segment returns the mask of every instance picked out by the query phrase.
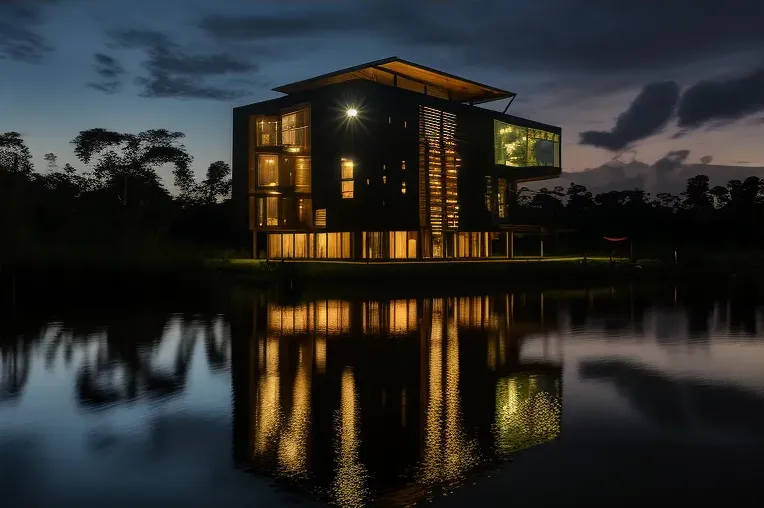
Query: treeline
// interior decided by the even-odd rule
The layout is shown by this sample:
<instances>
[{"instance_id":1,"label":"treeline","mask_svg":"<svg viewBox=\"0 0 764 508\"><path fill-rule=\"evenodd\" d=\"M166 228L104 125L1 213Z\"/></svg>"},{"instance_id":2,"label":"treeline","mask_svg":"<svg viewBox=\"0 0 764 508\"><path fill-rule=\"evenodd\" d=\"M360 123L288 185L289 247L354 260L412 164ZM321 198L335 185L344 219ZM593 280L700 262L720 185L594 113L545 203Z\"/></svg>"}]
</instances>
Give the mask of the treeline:
<instances>
[{"instance_id":1,"label":"treeline","mask_svg":"<svg viewBox=\"0 0 764 508\"><path fill-rule=\"evenodd\" d=\"M46 168L34 168L30 151L19 132L0 133L0 268L34 259L45 261L87 255L124 257L167 253L170 246L189 255L217 252L237 247L230 212L231 170L227 163L220 161L212 163L201 181L197 181L192 170L193 159L182 142L183 133L154 128L136 134L115 132L98 128L80 132L71 142L76 156L86 169L78 169L67 163L61 166L53 152L45 155ZM157 173L162 167L171 167L177 193L171 194Z\"/></svg>"},{"instance_id":2,"label":"treeline","mask_svg":"<svg viewBox=\"0 0 764 508\"><path fill-rule=\"evenodd\" d=\"M730 180L726 186L710 186L708 177L702 174L688 179L685 191L678 195L659 193L655 197L640 189L606 192L594 195L583 186L573 183L568 187L543 188L537 191L521 188L512 198L513 222L574 229L578 232L571 236L573 250L591 250L603 245L602 237L631 237L642 254L661 254L678 249L686 251L726 252L741 251L753 252L764 248L764 181L754 175L743 180Z\"/></svg>"}]
</instances>

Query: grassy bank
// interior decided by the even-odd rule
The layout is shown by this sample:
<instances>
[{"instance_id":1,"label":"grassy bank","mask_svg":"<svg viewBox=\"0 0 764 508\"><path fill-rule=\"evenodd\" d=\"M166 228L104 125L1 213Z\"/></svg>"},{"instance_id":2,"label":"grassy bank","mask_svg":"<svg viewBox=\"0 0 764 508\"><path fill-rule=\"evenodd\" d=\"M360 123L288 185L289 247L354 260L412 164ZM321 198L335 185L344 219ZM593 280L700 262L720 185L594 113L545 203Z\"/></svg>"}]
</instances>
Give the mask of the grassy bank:
<instances>
[{"instance_id":1,"label":"grassy bank","mask_svg":"<svg viewBox=\"0 0 764 508\"><path fill-rule=\"evenodd\" d=\"M12 263L4 262L0 267L0 304L33 305L44 300L54 302L66 299L100 301L105 299L127 301L185 297L220 297L236 285L304 291L312 287L377 292L402 289L412 293L423 287L430 291L473 291L488 287L531 286L577 287L637 281L683 282L690 281L694 283L728 281L751 283L764 282L764 257L758 253L726 256L721 253L684 253L675 265L674 259L644 260L633 263L621 258L612 263L608 258L534 258L469 262L387 263L309 262L268 262L257 260L235 260L211 257L192 249L145 248L139 249L98 249L61 251L27 256Z\"/></svg>"}]
</instances>

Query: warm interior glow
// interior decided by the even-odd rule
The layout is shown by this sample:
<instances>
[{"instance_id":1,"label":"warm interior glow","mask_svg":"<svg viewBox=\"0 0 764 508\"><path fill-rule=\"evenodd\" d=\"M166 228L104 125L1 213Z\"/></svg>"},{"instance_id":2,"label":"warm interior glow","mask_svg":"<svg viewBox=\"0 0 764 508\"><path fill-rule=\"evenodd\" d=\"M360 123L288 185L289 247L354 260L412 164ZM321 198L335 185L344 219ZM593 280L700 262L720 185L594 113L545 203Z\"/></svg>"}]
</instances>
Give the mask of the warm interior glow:
<instances>
[{"instance_id":1,"label":"warm interior glow","mask_svg":"<svg viewBox=\"0 0 764 508\"><path fill-rule=\"evenodd\" d=\"M358 116L358 110L354 108L350 108L346 111L347 117L352 118L354 118Z\"/></svg>"}]
</instances>

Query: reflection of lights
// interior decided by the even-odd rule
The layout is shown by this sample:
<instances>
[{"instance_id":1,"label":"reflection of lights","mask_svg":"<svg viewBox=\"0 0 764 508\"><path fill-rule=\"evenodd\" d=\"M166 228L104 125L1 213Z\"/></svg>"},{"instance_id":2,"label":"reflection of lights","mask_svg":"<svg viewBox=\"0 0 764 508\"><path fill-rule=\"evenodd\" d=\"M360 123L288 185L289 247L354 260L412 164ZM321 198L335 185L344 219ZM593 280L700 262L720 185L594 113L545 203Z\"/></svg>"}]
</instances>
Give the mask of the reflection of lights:
<instances>
[{"instance_id":1,"label":"reflection of lights","mask_svg":"<svg viewBox=\"0 0 764 508\"><path fill-rule=\"evenodd\" d=\"M316 348L315 355L316 367L317 373L324 373L326 368L326 337L321 336L316 338L316 342L315 346Z\"/></svg>"},{"instance_id":2,"label":"reflection of lights","mask_svg":"<svg viewBox=\"0 0 764 508\"><path fill-rule=\"evenodd\" d=\"M346 114L348 118L356 118L358 115L358 110L355 108L349 108L348 110L347 108Z\"/></svg>"},{"instance_id":3,"label":"reflection of lights","mask_svg":"<svg viewBox=\"0 0 764 508\"><path fill-rule=\"evenodd\" d=\"M496 422L495 431L496 447L501 453L506 454L531 446L555 439L560 433L561 406L560 401L559 384L556 380L550 387L549 380L540 376L512 376L514 377L500 379L497 384L496 397Z\"/></svg>"},{"instance_id":4,"label":"reflection of lights","mask_svg":"<svg viewBox=\"0 0 764 508\"><path fill-rule=\"evenodd\" d=\"M337 472L333 484L333 496L337 504L342 507L357 507L364 506L364 501L367 494L365 485L366 471L359 459L358 449L359 445L360 412L358 406L354 375L350 368L346 368L342 375L340 400L341 404L338 417L335 422L338 436L338 446L336 450Z\"/></svg>"},{"instance_id":5,"label":"reflection of lights","mask_svg":"<svg viewBox=\"0 0 764 508\"><path fill-rule=\"evenodd\" d=\"M459 342L456 316L448 317L444 331L445 306L442 298L432 301L432 322L429 349L429 378L425 424L425 438L423 458L419 473L419 482L429 485L438 485L453 486L463 480L465 472L476 465L479 459L477 454L476 443L466 437L462 426L459 385ZM443 343L444 333L446 337L445 348Z\"/></svg>"},{"instance_id":6,"label":"reflection of lights","mask_svg":"<svg viewBox=\"0 0 764 508\"><path fill-rule=\"evenodd\" d=\"M286 431L280 436L279 449L279 463L282 470L291 475L301 475L307 473L307 446L311 418L310 409L310 378L308 372L308 363L310 359L304 352L304 346L301 346L299 352L298 371L294 382L292 398L292 410L290 414Z\"/></svg>"}]
</instances>

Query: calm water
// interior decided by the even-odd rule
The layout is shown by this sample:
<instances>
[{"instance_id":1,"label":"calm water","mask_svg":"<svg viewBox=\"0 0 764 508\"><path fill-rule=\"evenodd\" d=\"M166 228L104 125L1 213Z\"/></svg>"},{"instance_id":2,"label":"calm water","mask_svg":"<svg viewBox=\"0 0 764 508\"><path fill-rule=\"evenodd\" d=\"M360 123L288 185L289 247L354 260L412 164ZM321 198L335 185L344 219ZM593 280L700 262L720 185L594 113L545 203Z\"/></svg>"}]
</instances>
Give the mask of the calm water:
<instances>
[{"instance_id":1,"label":"calm water","mask_svg":"<svg viewBox=\"0 0 764 508\"><path fill-rule=\"evenodd\" d=\"M333 504L344 506L406 506L430 501L442 506L539 506L577 502L610 507L660 501L667 496L682 505L718 499L729 504L760 506L764 468L764 311L755 290L734 293L670 287L645 291L627 287L569 291L538 291L388 300L328 299L286 303L261 295L240 292L218 305L153 308L97 308L26 315L5 313L0 324L0 507L123 507L148 506L221 507Z\"/></svg>"}]
</instances>

